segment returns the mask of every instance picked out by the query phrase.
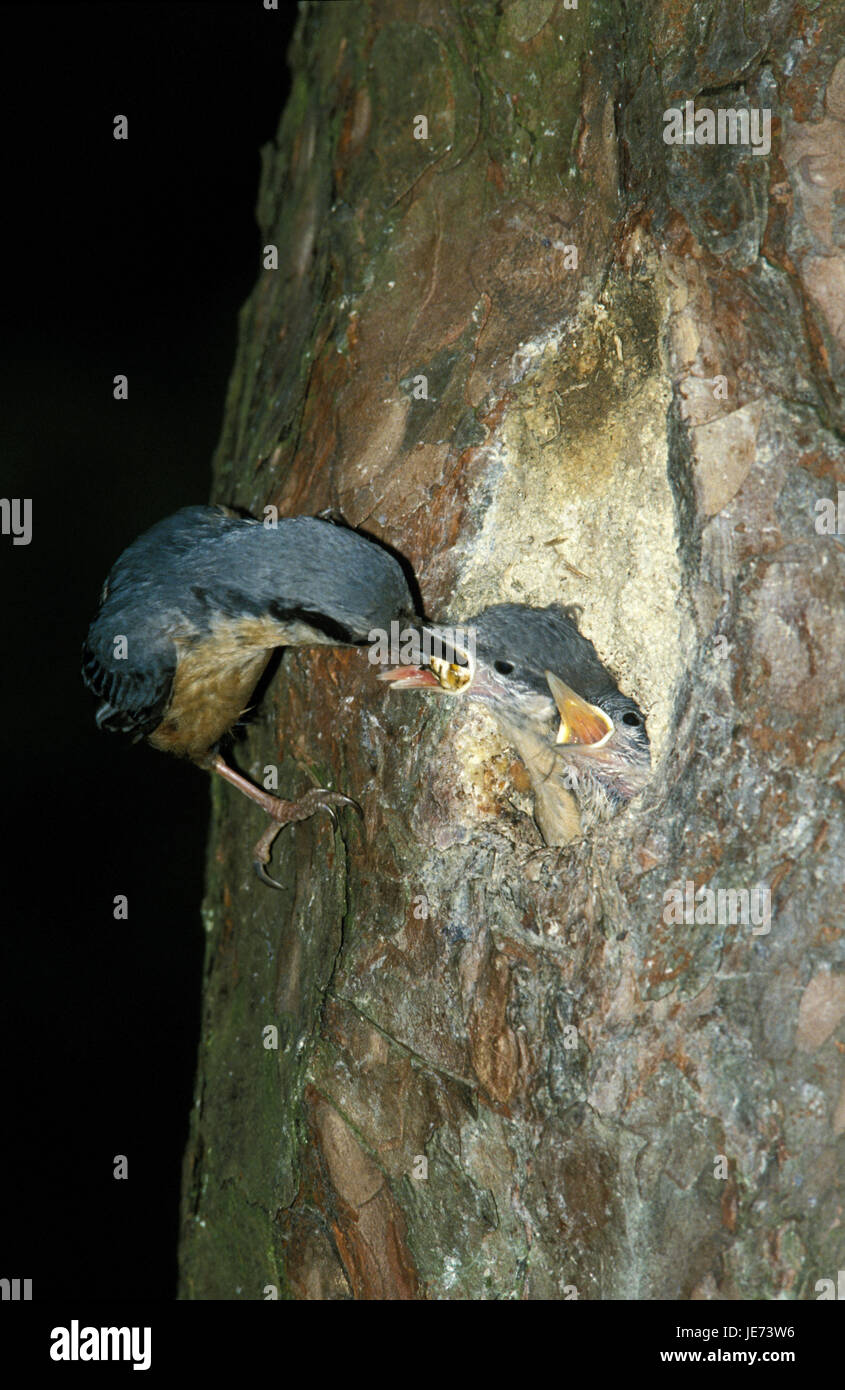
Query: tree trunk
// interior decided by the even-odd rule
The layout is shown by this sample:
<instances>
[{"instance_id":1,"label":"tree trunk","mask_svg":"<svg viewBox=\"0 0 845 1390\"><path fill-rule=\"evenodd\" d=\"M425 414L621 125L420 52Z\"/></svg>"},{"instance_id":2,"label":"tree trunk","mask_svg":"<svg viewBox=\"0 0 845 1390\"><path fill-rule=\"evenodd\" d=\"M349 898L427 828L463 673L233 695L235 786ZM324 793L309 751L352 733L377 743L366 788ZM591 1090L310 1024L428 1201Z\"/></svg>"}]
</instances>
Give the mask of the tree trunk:
<instances>
[{"instance_id":1,"label":"tree trunk","mask_svg":"<svg viewBox=\"0 0 845 1390\"><path fill-rule=\"evenodd\" d=\"M840 1180L845 1109L843 922L845 747L845 498L828 533L844 471L842 363L845 352L845 16L837 1L750 0L745 6L599 3L372 3L306 6L292 47L293 89L275 147L267 151L258 209L262 243L279 246L279 270L264 270L245 310L216 469L215 500L293 515L332 507L410 559L430 617L460 619L495 601L580 603L583 631L648 717L655 773L645 795L592 837L561 849L542 844L525 771L494 725L457 702L379 686L364 650L288 652L235 759L257 781L278 764L280 795L298 795L315 780L358 798L366 819L318 817L282 832L274 849L275 894L250 875L250 847L263 827L254 806L218 785L206 901L208 952L204 1032L185 1186L181 1293L193 1298L336 1298L812 1298L845 1262ZM742 144L701 142L667 144L672 110L693 101L747 136Z\"/></svg>"}]
</instances>

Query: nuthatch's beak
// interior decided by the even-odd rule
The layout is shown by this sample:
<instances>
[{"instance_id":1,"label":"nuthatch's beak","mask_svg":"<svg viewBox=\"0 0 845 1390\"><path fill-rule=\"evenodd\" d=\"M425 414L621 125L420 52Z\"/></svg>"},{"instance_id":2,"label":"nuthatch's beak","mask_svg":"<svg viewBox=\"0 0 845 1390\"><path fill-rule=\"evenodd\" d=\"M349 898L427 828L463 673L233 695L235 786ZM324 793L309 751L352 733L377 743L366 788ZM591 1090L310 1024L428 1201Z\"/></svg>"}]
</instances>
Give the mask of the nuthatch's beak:
<instances>
[{"instance_id":1,"label":"nuthatch's beak","mask_svg":"<svg viewBox=\"0 0 845 1390\"><path fill-rule=\"evenodd\" d=\"M377 674L378 680L390 683L392 689L428 688L438 690L444 689L432 671L416 666L401 666Z\"/></svg>"},{"instance_id":2,"label":"nuthatch's beak","mask_svg":"<svg viewBox=\"0 0 845 1390\"><path fill-rule=\"evenodd\" d=\"M392 689L426 688L451 694L464 693L472 684L475 674L475 663L472 653L453 641L444 639L436 629L423 627L419 665L399 666L378 674L378 679L390 683ZM430 645L435 645L445 656L429 654L426 649Z\"/></svg>"},{"instance_id":3,"label":"nuthatch's beak","mask_svg":"<svg viewBox=\"0 0 845 1390\"><path fill-rule=\"evenodd\" d=\"M561 720L560 726L555 741L557 745L585 745L594 750L602 749L612 737L615 727L609 716L596 706L588 703L551 671L546 670L545 675Z\"/></svg>"}]
</instances>

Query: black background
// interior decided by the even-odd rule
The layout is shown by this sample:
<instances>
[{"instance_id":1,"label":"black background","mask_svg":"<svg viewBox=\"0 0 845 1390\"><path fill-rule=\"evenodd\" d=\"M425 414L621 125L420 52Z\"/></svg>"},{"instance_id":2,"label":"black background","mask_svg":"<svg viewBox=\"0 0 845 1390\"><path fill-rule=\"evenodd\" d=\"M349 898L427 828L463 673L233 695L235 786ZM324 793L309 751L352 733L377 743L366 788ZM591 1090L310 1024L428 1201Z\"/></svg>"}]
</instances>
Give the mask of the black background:
<instances>
[{"instance_id":1,"label":"black background","mask_svg":"<svg viewBox=\"0 0 845 1390\"><path fill-rule=\"evenodd\" d=\"M254 216L261 145L273 139L289 85L285 56L296 14L283 0L276 13L242 0L235 4L0 5L3 122L2 408L0 412L0 495L33 499L33 539L27 547L0 536L2 615L2 1010L2 1162L0 1166L0 1278L32 1278L34 1301L4 1321L4 1361L15 1360L14 1337L45 1366L52 1322L99 1321L95 1300L172 1300L176 1292L179 1191L199 1035L203 939L200 916L209 797L208 779L192 766L96 732L93 701L79 679L79 650L105 574L124 546L146 527L183 504L206 500L236 336L236 314L258 275L260 241ZM813 1329L797 1342L801 1373L832 1347L835 1309L778 1303L738 1311L736 1305L554 1306L556 1332L568 1317L596 1367L653 1368L660 1348L677 1345L674 1323L803 1322ZM192 1309L190 1359L219 1372L227 1354L242 1354ZM129 402L113 402L112 377L129 374ZM129 142L111 138L116 113L129 116ZM112 917L115 894L129 897L128 922ZM129 1181L113 1180L114 1155L128 1157ZM248 1329L253 1365L261 1340L263 1323ZM37 1339L24 1313L43 1316Z\"/></svg>"},{"instance_id":2,"label":"black background","mask_svg":"<svg viewBox=\"0 0 845 1390\"><path fill-rule=\"evenodd\" d=\"M260 241L255 215L262 145L273 140L289 86L286 53L296 13L281 0L278 13L242 0L237 4L3 5L3 296L0 496L33 499L33 537L27 547L0 536L3 630L2 1134L0 1277L32 1278L34 1297L171 1299L175 1296L179 1190L199 1032L203 937L200 916L209 797L209 779L192 766L96 731L94 703L79 678L79 652L105 574L124 546L149 525L183 504L205 501L236 339L236 315L258 275ZM128 373L129 401L114 403L112 378ZM129 141L113 141L113 117L128 115ZM129 896L129 921L113 920L114 895ZM128 1181L113 1180L114 1155L128 1157Z\"/></svg>"}]
</instances>

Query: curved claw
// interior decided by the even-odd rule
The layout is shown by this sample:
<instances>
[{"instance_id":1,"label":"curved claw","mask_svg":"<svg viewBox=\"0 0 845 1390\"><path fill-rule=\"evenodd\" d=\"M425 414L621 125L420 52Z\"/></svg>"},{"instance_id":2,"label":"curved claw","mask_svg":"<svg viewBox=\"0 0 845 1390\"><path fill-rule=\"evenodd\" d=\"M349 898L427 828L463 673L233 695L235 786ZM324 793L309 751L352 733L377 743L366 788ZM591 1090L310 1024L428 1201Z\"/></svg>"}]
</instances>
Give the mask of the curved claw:
<instances>
[{"instance_id":1,"label":"curved claw","mask_svg":"<svg viewBox=\"0 0 845 1390\"><path fill-rule=\"evenodd\" d=\"M331 796L332 802L317 801L318 806L329 813L335 826L339 825L334 808L338 804L351 806L363 820L363 811L359 803L344 794L326 789L320 788L316 790L316 794Z\"/></svg>"},{"instance_id":2,"label":"curved claw","mask_svg":"<svg viewBox=\"0 0 845 1390\"><path fill-rule=\"evenodd\" d=\"M316 788L298 803L280 803L281 808L287 811L305 810L305 818L314 814L317 809L325 809L330 816L334 827L339 827L335 807L339 805L347 805L355 809L363 820L363 810L355 800L341 793L323 788ZM283 890L283 885L271 877L264 866L269 861L272 845L283 825L292 821L280 819L273 820L255 846L253 866L258 877L261 882L278 890Z\"/></svg>"},{"instance_id":3,"label":"curved claw","mask_svg":"<svg viewBox=\"0 0 845 1390\"><path fill-rule=\"evenodd\" d=\"M255 859L253 862L253 866L258 878L261 882L278 890L283 891L283 885L277 881L268 874L262 861Z\"/></svg>"}]
</instances>

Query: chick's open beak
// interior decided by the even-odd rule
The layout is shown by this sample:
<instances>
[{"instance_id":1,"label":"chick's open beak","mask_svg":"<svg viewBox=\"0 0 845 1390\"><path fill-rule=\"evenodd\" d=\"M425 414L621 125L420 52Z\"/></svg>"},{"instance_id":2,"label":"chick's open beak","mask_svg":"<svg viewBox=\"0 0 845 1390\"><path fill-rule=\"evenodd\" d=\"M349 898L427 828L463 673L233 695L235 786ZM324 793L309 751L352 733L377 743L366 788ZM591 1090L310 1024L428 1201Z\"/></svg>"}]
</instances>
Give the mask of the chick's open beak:
<instances>
[{"instance_id":1,"label":"chick's open beak","mask_svg":"<svg viewBox=\"0 0 845 1390\"><path fill-rule=\"evenodd\" d=\"M556 744L570 744L585 745L595 749L603 747L614 733L614 723L601 709L585 701L553 672L547 670L545 675L562 721L556 739Z\"/></svg>"}]
</instances>

